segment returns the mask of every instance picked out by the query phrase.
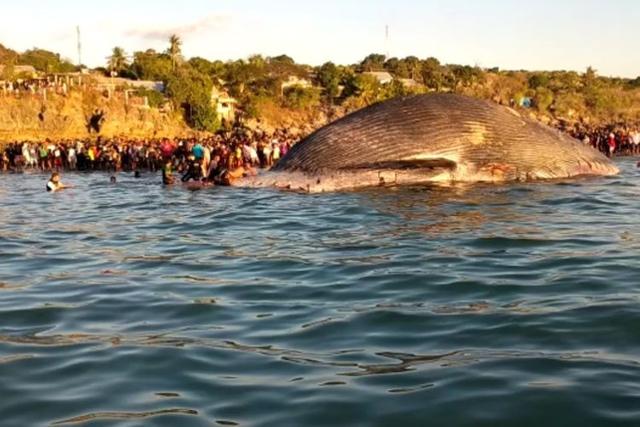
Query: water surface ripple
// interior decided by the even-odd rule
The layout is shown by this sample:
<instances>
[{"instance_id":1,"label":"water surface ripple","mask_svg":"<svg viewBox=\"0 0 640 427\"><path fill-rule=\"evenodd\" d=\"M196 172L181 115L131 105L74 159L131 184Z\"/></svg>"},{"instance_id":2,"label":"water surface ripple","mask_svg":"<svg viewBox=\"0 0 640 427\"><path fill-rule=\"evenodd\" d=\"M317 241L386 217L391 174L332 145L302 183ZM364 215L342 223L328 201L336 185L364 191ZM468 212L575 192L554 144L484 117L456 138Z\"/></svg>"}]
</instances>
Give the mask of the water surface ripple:
<instances>
[{"instance_id":1,"label":"water surface ripple","mask_svg":"<svg viewBox=\"0 0 640 427\"><path fill-rule=\"evenodd\" d=\"M149 426L413 426L436 425L477 426L531 426L640 425L640 250L639 217L640 173L631 159L618 161L624 172L617 177L546 183L373 190L325 195L301 195L274 191L215 188L196 192L158 186L159 176L148 175L138 180L123 173L114 187L105 174L64 176L78 188L52 195L43 192L46 176L40 174L0 175L0 426L88 425Z\"/></svg>"}]
</instances>

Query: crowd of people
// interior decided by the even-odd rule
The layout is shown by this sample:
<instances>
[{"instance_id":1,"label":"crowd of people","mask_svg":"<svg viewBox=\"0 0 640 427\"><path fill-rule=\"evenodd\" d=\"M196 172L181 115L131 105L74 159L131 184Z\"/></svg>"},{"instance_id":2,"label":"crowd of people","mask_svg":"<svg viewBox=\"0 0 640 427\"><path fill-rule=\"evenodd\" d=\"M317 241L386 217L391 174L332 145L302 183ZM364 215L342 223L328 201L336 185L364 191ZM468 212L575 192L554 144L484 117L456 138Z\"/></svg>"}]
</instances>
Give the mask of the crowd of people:
<instances>
[{"instance_id":1,"label":"crowd of people","mask_svg":"<svg viewBox=\"0 0 640 427\"><path fill-rule=\"evenodd\" d=\"M138 173L142 171L162 171L162 184L169 185L179 182L192 182L208 184L229 185L236 179L256 173L257 168L269 168L287 153L298 138L285 129L278 130L272 133L237 129L232 132L221 133L207 138L166 138L152 139L98 138L94 140L75 140L32 142L15 142L4 145L0 151L0 172L32 170L57 173L61 171L104 171L113 173L123 171ZM572 136L610 156L617 155L640 155L640 131L611 127L589 128L576 126L568 131Z\"/></svg>"},{"instance_id":2,"label":"crowd of people","mask_svg":"<svg viewBox=\"0 0 640 427\"><path fill-rule=\"evenodd\" d=\"M0 81L0 95L9 96L14 96L43 94L44 90L50 93L55 93L59 95L67 95L71 85L64 79L39 78L37 79L31 79L12 81Z\"/></svg>"},{"instance_id":3,"label":"crowd of people","mask_svg":"<svg viewBox=\"0 0 640 427\"><path fill-rule=\"evenodd\" d=\"M40 143L26 142L15 142L7 144L0 152L0 171L20 171L32 169L44 172L77 171L135 172L146 171L154 172L162 171L163 184L170 185L178 181L230 185L233 180L250 174L254 174L257 168L269 168L287 153L297 138L285 130L278 130L272 133L235 130L237 131L217 135L206 138L167 138L143 140L117 138L111 139L53 141L47 140Z\"/></svg>"},{"instance_id":4,"label":"crowd of people","mask_svg":"<svg viewBox=\"0 0 640 427\"><path fill-rule=\"evenodd\" d=\"M591 127L581 125L577 125L568 132L575 138L581 140L584 144L589 145L605 154L609 157L616 155L640 155L640 130L621 126L617 127L613 126Z\"/></svg>"}]
</instances>

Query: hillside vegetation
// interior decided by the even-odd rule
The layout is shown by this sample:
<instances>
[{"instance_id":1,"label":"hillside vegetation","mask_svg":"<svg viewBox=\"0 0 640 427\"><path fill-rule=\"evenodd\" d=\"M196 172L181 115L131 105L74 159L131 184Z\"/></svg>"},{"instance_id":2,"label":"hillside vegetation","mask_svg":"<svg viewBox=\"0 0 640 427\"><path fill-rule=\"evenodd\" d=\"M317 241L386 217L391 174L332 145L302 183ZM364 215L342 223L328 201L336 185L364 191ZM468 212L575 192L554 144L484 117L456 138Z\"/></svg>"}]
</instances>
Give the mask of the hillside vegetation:
<instances>
[{"instance_id":1,"label":"hillside vegetation","mask_svg":"<svg viewBox=\"0 0 640 427\"><path fill-rule=\"evenodd\" d=\"M0 97L0 138L86 137L86 119L96 107L104 109L107 119L102 131L106 135L156 136L182 134L190 131L213 132L230 123L220 123L211 103L211 92L214 87L227 92L238 101L243 123L256 127L293 127L305 132L356 109L394 97L428 92L453 92L481 98L523 109L541 121L553 124L578 122L594 126L609 124L637 125L640 121L640 79L609 78L600 76L591 67L582 73L571 71L507 71L441 63L435 58L390 58L377 54L370 55L358 64L342 65L328 63L315 67L297 63L288 56L265 57L258 55L245 59L225 62L196 57L187 59L182 56L180 38L172 35L166 52L150 50L135 52L130 57L122 47L115 47L105 66L94 71L133 79L163 81L166 88L164 95L173 105L176 114L165 114L154 108L147 110L125 107L121 101L103 99L94 91L72 92L66 97L49 97L46 103L27 97ZM11 72L15 65L31 65L43 73L72 71L74 66L56 54L39 49L18 53L0 45L0 64L6 65L0 79L10 80L20 78ZM387 72L394 78L389 82L381 82L378 72Z\"/></svg>"}]
</instances>

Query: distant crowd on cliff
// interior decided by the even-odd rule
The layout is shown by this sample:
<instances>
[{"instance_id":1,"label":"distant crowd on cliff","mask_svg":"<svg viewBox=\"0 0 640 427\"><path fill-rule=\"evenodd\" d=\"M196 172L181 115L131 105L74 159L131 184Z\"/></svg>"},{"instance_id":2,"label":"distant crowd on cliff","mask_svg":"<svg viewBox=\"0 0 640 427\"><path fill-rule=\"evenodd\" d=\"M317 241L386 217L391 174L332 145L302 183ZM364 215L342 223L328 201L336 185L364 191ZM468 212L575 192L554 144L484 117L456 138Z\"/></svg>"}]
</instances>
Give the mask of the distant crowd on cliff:
<instances>
[{"instance_id":1,"label":"distant crowd on cliff","mask_svg":"<svg viewBox=\"0 0 640 427\"><path fill-rule=\"evenodd\" d=\"M39 79L31 79L12 82L13 81L0 81L0 95L9 96L19 96L24 94L31 95L41 94L46 90L61 95L67 95L70 89L70 85L64 79L56 79L43 78Z\"/></svg>"},{"instance_id":2,"label":"distant crowd on cliff","mask_svg":"<svg viewBox=\"0 0 640 427\"><path fill-rule=\"evenodd\" d=\"M288 130L282 129L272 133L260 132L237 131L205 138L126 139L122 138L87 140L44 141L39 143L27 142L14 142L6 145L0 152L0 171L8 171L37 170L45 172L60 171L100 171L113 172L124 171L135 172L148 171L153 172L162 171L163 181L167 185L179 180L183 182L213 182L227 184L234 179L254 173L255 168L269 168L287 153L296 139Z\"/></svg>"}]
</instances>

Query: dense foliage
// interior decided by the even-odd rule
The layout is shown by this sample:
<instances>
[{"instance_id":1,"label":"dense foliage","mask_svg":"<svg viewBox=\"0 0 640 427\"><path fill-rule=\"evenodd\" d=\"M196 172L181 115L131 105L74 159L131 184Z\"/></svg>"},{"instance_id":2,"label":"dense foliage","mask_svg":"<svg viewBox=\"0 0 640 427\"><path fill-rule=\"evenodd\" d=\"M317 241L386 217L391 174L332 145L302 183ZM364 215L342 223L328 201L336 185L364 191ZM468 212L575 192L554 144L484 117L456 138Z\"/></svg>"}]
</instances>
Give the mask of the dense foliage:
<instances>
[{"instance_id":1,"label":"dense foliage","mask_svg":"<svg viewBox=\"0 0 640 427\"><path fill-rule=\"evenodd\" d=\"M34 48L35 49L28 50L21 54L18 59L18 63L22 65L32 65L36 70L48 73L57 73L72 72L76 70L76 66L69 61L61 58L60 55L46 50Z\"/></svg>"},{"instance_id":2,"label":"dense foliage","mask_svg":"<svg viewBox=\"0 0 640 427\"><path fill-rule=\"evenodd\" d=\"M212 87L226 91L238 100L247 116L261 118L265 109L287 111L322 111L333 108L347 111L398 96L430 92L454 92L492 100L506 105L523 106L539 116L554 119L604 121L625 121L640 120L640 79L604 78L591 68L582 73L567 71L532 72L522 71L508 71L442 63L437 58L388 58L380 54L370 54L358 64L340 65L329 62L316 67L296 63L293 58L285 55L270 57L255 55L245 59L225 62L198 57L184 59L181 48L182 40L173 34L164 53L153 50L137 51L129 58L123 48L116 47L107 59L106 70L124 77L165 82L167 95L176 108L182 111L187 122L196 129L211 130L218 126L211 100ZM44 72L72 71L74 66L56 54L39 49L33 49L20 54L0 45L0 64L29 64ZM160 98L154 96L153 105L161 104Z\"/></svg>"},{"instance_id":3,"label":"dense foliage","mask_svg":"<svg viewBox=\"0 0 640 427\"><path fill-rule=\"evenodd\" d=\"M211 102L211 96L213 85L210 77L190 67L181 67L167 80L166 92L176 107L181 108L188 125L197 130L214 132L220 126Z\"/></svg>"},{"instance_id":4,"label":"dense foliage","mask_svg":"<svg viewBox=\"0 0 640 427\"><path fill-rule=\"evenodd\" d=\"M38 71L45 73L60 73L76 71L77 67L68 60L62 58L59 54L42 49L34 48L21 53L11 50L0 43L0 64L11 68L16 65L28 65L32 66ZM5 75L4 78L10 78L10 75Z\"/></svg>"}]
</instances>

